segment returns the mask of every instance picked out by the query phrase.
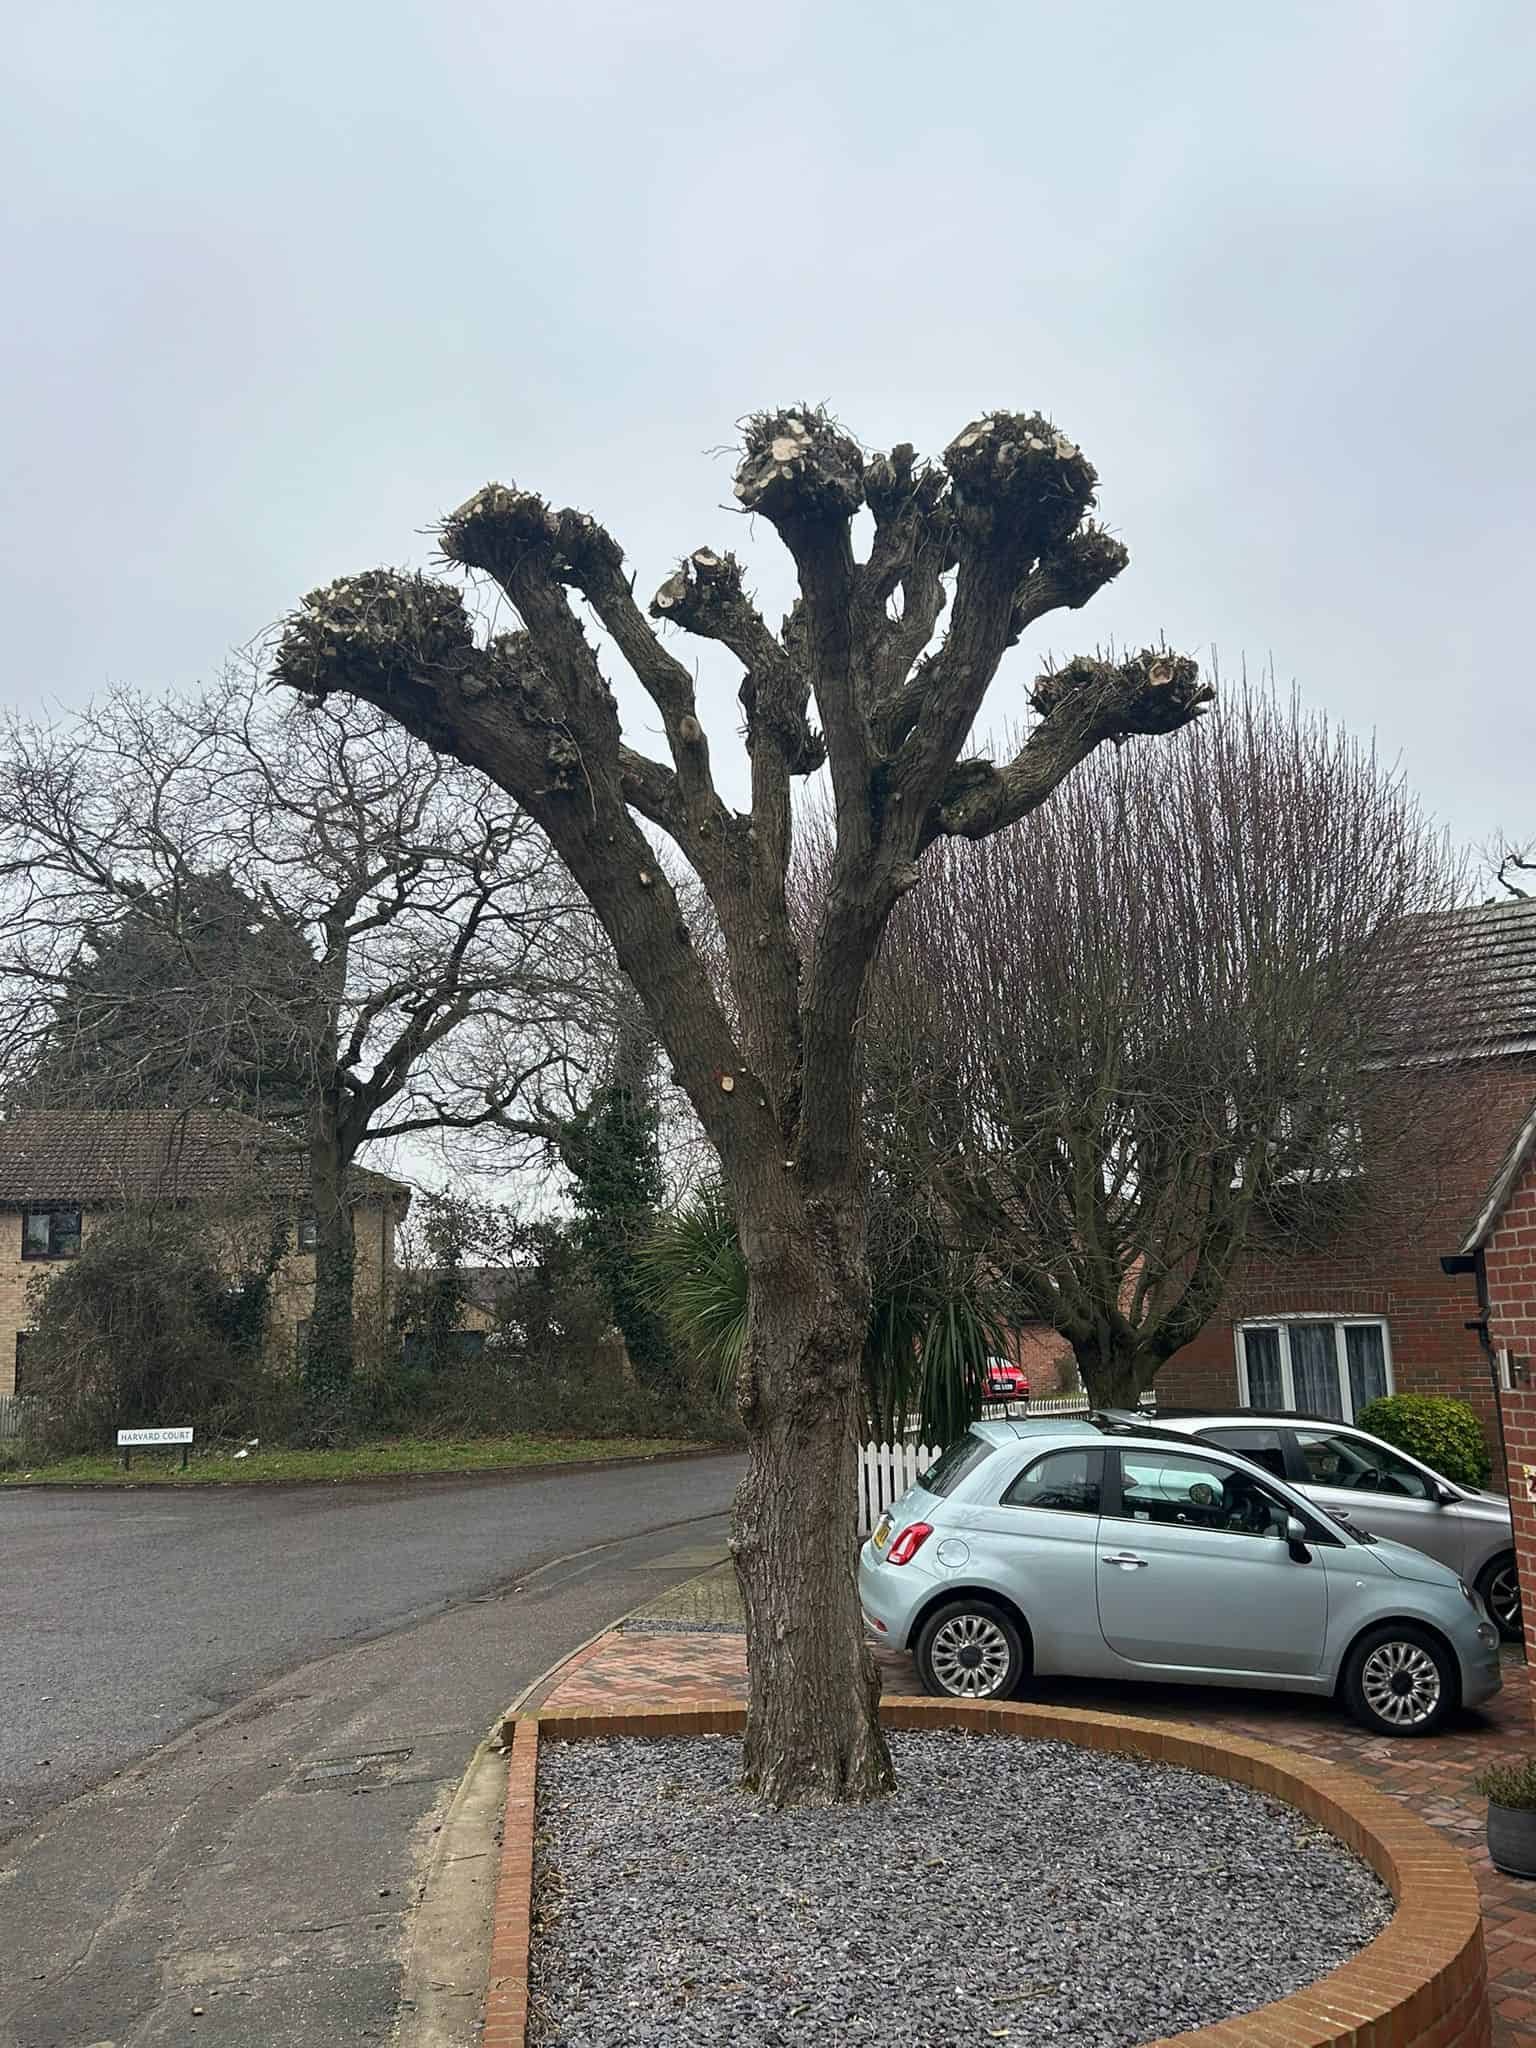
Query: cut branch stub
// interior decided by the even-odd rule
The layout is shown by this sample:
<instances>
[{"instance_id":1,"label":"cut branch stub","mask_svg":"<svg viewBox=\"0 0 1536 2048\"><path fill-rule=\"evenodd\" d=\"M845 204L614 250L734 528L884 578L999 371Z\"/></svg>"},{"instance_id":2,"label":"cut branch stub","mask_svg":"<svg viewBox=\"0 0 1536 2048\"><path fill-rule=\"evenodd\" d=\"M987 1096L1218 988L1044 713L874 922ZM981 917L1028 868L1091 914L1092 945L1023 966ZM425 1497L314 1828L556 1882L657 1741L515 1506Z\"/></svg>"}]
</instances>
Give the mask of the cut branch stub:
<instances>
[{"instance_id":1,"label":"cut branch stub","mask_svg":"<svg viewBox=\"0 0 1536 2048\"><path fill-rule=\"evenodd\" d=\"M806 408L756 415L746 423L743 456L736 472L735 495L744 510L760 512L774 522L805 517L847 519L861 507L864 497L862 450L822 408Z\"/></svg>"},{"instance_id":2,"label":"cut branch stub","mask_svg":"<svg viewBox=\"0 0 1536 2048\"><path fill-rule=\"evenodd\" d=\"M1076 609L1085 605L1097 592L1124 570L1130 560L1127 548L1101 526L1091 522L1069 536L1042 560L1039 572L1051 581L1055 605Z\"/></svg>"},{"instance_id":3,"label":"cut branch stub","mask_svg":"<svg viewBox=\"0 0 1536 2048\"><path fill-rule=\"evenodd\" d=\"M561 533L561 517L537 494L490 482L444 519L439 533L443 551L449 560L502 578L531 546L553 556Z\"/></svg>"},{"instance_id":4,"label":"cut branch stub","mask_svg":"<svg viewBox=\"0 0 1536 2048\"><path fill-rule=\"evenodd\" d=\"M734 555L701 548L684 558L675 572L658 589L648 608L652 617L675 622L708 637L725 638L718 627L725 622L733 605L743 599L742 571Z\"/></svg>"},{"instance_id":5,"label":"cut branch stub","mask_svg":"<svg viewBox=\"0 0 1536 2048\"><path fill-rule=\"evenodd\" d=\"M589 514L571 509L555 510L538 494L495 483L488 484L446 518L439 532L443 551L450 561L503 578L534 549L557 579L578 584L597 573L621 570L624 553L610 533Z\"/></svg>"},{"instance_id":6,"label":"cut branch stub","mask_svg":"<svg viewBox=\"0 0 1536 2048\"><path fill-rule=\"evenodd\" d=\"M946 448L943 459L953 483L952 497L957 520L963 528L981 535L1004 533L1024 542L1033 556L1064 543L1094 501L1097 473L1080 449L1041 415L998 412L971 422Z\"/></svg>"},{"instance_id":7,"label":"cut branch stub","mask_svg":"<svg viewBox=\"0 0 1536 2048\"><path fill-rule=\"evenodd\" d=\"M899 444L888 452L874 455L865 466L863 479L866 498L878 521L889 522L913 507L931 515L940 504L948 488L948 480L943 470L928 462L918 462L911 444Z\"/></svg>"},{"instance_id":8,"label":"cut branch stub","mask_svg":"<svg viewBox=\"0 0 1536 2048\"><path fill-rule=\"evenodd\" d=\"M1145 650L1121 664L1081 655L1037 679L1030 701L1045 720L1065 710L1082 711L1100 736L1115 739L1132 734L1165 735L1192 721L1215 696L1214 688L1202 682L1197 661L1166 650Z\"/></svg>"},{"instance_id":9,"label":"cut branch stub","mask_svg":"<svg viewBox=\"0 0 1536 2048\"><path fill-rule=\"evenodd\" d=\"M1100 526L1090 523L1080 528L1038 562L1019 587L1010 621L1009 640L1012 645L1033 622L1056 608L1080 608L1128 566L1129 550Z\"/></svg>"},{"instance_id":10,"label":"cut branch stub","mask_svg":"<svg viewBox=\"0 0 1536 2048\"><path fill-rule=\"evenodd\" d=\"M424 671L448 664L458 668L474 649L472 628L457 590L422 576L377 570L338 580L309 594L286 623L274 666L274 679L317 699L340 689L376 699L405 686Z\"/></svg>"}]
</instances>

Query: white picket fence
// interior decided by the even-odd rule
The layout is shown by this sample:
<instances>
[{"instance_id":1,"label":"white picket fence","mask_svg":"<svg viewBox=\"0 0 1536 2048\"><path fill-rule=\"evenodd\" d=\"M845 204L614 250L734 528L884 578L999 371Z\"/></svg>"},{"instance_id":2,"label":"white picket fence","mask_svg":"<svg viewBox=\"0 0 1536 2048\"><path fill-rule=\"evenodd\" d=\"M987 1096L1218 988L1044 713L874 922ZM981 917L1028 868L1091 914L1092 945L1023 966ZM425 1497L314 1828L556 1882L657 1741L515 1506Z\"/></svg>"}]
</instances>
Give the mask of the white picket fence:
<instances>
[{"instance_id":1,"label":"white picket fence","mask_svg":"<svg viewBox=\"0 0 1536 2048\"><path fill-rule=\"evenodd\" d=\"M940 1448L916 1443L916 1428L898 1444L865 1444L860 1447L858 1471L858 1533L861 1538L870 1533L883 1513L914 1483L921 1472L940 1455ZM1081 1394L1002 1404L987 1404L986 1418L1040 1418L1086 1416L1091 1408L1085 1395ZM1153 1395L1143 1394L1140 1405L1150 1410L1153 1406Z\"/></svg>"},{"instance_id":2,"label":"white picket fence","mask_svg":"<svg viewBox=\"0 0 1536 2048\"><path fill-rule=\"evenodd\" d=\"M918 1475L941 1454L938 1448L903 1442L898 1444L864 1444L860 1449L858 1470L859 1500L858 1534L862 1538L871 1532L882 1515L915 1481Z\"/></svg>"}]
</instances>

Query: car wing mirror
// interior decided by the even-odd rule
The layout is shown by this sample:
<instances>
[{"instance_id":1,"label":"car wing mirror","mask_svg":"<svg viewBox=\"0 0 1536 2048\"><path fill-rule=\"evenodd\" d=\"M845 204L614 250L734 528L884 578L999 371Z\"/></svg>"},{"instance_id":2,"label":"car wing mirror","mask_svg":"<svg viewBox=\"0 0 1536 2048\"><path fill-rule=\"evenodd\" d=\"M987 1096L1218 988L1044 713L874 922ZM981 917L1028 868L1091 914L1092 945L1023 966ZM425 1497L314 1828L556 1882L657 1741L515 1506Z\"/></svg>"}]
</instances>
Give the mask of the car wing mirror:
<instances>
[{"instance_id":1,"label":"car wing mirror","mask_svg":"<svg viewBox=\"0 0 1536 2048\"><path fill-rule=\"evenodd\" d=\"M1309 1561L1310 1553L1308 1547L1309 1532L1305 1523L1297 1516L1293 1514L1286 1518L1284 1535L1292 1557L1299 1562Z\"/></svg>"}]
</instances>

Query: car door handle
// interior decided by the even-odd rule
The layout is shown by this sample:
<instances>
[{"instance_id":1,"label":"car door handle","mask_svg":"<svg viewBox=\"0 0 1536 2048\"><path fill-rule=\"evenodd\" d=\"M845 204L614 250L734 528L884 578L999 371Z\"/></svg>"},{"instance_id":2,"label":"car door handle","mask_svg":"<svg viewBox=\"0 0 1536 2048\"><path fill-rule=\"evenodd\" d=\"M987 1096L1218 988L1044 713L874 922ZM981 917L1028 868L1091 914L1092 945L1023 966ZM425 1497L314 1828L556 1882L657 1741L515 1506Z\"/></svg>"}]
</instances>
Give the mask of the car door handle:
<instances>
[{"instance_id":1,"label":"car door handle","mask_svg":"<svg viewBox=\"0 0 1536 2048\"><path fill-rule=\"evenodd\" d=\"M1132 1570L1146 1567L1150 1561L1146 1558L1134 1553L1121 1552L1101 1554L1101 1564L1113 1565L1125 1570Z\"/></svg>"}]
</instances>

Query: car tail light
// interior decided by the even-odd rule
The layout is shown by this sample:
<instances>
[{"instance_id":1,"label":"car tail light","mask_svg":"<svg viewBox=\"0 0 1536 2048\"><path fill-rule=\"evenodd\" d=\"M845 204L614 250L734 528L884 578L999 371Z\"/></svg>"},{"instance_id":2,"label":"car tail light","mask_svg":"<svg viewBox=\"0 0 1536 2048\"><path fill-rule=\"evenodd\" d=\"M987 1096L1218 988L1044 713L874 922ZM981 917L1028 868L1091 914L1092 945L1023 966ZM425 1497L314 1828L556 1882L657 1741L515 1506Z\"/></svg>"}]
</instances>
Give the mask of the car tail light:
<instances>
[{"instance_id":1,"label":"car tail light","mask_svg":"<svg viewBox=\"0 0 1536 2048\"><path fill-rule=\"evenodd\" d=\"M932 1533L932 1526L922 1521L906 1526L893 1541L886 1555L886 1563L894 1565L903 1565L910 1561Z\"/></svg>"}]
</instances>

